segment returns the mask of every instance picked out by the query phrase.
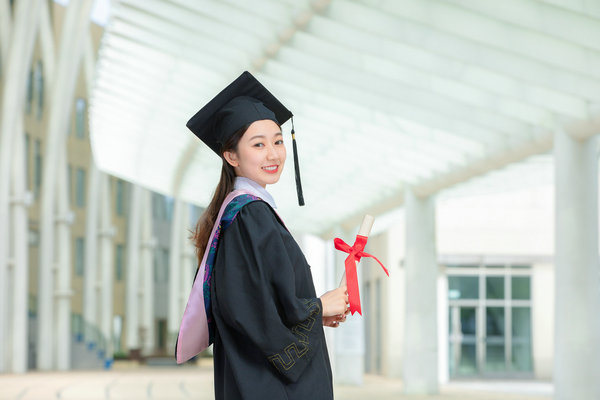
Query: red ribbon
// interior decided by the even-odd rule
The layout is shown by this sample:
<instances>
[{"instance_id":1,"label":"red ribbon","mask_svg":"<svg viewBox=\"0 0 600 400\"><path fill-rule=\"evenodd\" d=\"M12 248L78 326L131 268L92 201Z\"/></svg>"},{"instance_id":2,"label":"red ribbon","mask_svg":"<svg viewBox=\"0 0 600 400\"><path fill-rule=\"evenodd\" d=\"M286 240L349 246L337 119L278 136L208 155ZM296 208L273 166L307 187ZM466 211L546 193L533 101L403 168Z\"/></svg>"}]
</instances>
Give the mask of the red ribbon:
<instances>
[{"instance_id":1,"label":"red ribbon","mask_svg":"<svg viewBox=\"0 0 600 400\"><path fill-rule=\"evenodd\" d=\"M334 240L335 249L345 252L349 254L345 261L345 267L347 288L350 307L350 311L353 315L356 311L362 316L359 291L357 271L356 263L359 262L362 257L369 257L375 259L381 266L387 275L389 276L389 272L381 262L374 256L363 251L366 245L368 238L365 236L357 235L353 246L350 246L341 239L336 237Z\"/></svg>"}]
</instances>

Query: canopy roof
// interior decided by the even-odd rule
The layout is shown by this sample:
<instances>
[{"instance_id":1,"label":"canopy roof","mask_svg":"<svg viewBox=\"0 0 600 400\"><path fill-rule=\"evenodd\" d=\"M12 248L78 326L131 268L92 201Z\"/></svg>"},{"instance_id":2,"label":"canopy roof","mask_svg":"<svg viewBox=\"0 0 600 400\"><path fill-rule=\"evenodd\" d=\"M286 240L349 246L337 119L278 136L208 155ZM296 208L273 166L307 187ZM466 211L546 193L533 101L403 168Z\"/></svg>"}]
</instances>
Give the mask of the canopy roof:
<instances>
[{"instance_id":1,"label":"canopy roof","mask_svg":"<svg viewBox=\"0 0 600 400\"><path fill-rule=\"evenodd\" d=\"M542 165L549 166L553 134L559 128L581 139L600 131L600 3L592 0L504 0L500 2L472 0L322 0L314 1L300 0L120 0L113 8L101 48L90 112L93 153L100 169L156 191L202 206L207 204L218 181L221 164L217 156L184 127L188 118L245 69L249 70L293 111L306 203L305 208L297 208L291 156L279 184L269 187L288 226L296 230L322 234L337 226L351 227L366 213L382 214L401 206L404 186L409 185L421 195L433 194L517 162L519 166L504 176L528 186ZM282 127L289 134L289 123Z\"/></svg>"}]
</instances>

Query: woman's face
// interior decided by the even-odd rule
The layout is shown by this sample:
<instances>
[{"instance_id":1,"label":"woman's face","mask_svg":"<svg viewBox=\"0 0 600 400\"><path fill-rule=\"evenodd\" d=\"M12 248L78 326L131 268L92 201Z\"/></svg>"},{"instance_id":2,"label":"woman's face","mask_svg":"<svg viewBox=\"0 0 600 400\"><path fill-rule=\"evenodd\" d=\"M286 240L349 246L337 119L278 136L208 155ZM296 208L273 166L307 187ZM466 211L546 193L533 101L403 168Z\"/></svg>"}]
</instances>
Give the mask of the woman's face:
<instances>
[{"instance_id":1,"label":"woman's face","mask_svg":"<svg viewBox=\"0 0 600 400\"><path fill-rule=\"evenodd\" d=\"M228 151L224 152L224 156L228 163L233 166L237 176L248 178L258 183L264 188L268 184L274 184L279 180L286 158L286 150L283 141L281 130L277 124L271 120L260 120L252 123L240 139L236 152L232 152Z\"/></svg>"}]
</instances>

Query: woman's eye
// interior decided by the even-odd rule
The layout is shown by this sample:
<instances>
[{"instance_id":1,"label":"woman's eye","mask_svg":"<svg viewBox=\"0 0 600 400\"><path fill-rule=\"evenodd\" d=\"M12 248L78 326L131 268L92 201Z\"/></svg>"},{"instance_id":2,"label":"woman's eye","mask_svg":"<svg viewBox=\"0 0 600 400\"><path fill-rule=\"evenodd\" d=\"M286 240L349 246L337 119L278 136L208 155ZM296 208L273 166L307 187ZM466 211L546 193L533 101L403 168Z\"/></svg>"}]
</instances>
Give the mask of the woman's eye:
<instances>
[{"instance_id":1,"label":"woman's eye","mask_svg":"<svg viewBox=\"0 0 600 400\"><path fill-rule=\"evenodd\" d=\"M258 143L254 144L254 147L264 147L264 144L262 143Z\"/></svg>"},{"instance_id":2,"label":"woman's eye","mask_svg":"<svg viewBox=\"0 0 600 400\"><path fill-rule=\"evenodd\" d=\"M283 140L281 139L277 141L274 143L278 145L283 144Z\"/></svg>"}]
</instances>

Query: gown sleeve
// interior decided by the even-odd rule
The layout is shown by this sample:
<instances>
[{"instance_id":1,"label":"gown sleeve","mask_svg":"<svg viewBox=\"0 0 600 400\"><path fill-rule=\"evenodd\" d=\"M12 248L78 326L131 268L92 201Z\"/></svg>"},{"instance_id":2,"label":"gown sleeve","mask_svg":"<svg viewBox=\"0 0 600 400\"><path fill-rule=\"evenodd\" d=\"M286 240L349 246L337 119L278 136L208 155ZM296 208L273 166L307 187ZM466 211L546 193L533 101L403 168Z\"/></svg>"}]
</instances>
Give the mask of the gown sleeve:
<instances>
[{"instance_id":1,"label":"gown sleeve","mask_svg":"<svg viewBox=\"0 0 600 400\"><path fill-rule=\"evenodd\" d=\"M214 290L220 312L227 327L248 338L270 364L289 382L296 382L316 352L322 348L322 306L319 298L303 298L297 296L299 282L296 282L296 268L305 268L300 273L311 274L305 261L300 265L295 265L290 253L302 254L300 250L287 231L281 228L272 210L263 201L255 201L243 207L232 224L225 232L217 253L217 262L214 274ZM291 244L297 249L290 249ZM284 235L290 236L285 240Z\"/></svg>"}]
</instances>

